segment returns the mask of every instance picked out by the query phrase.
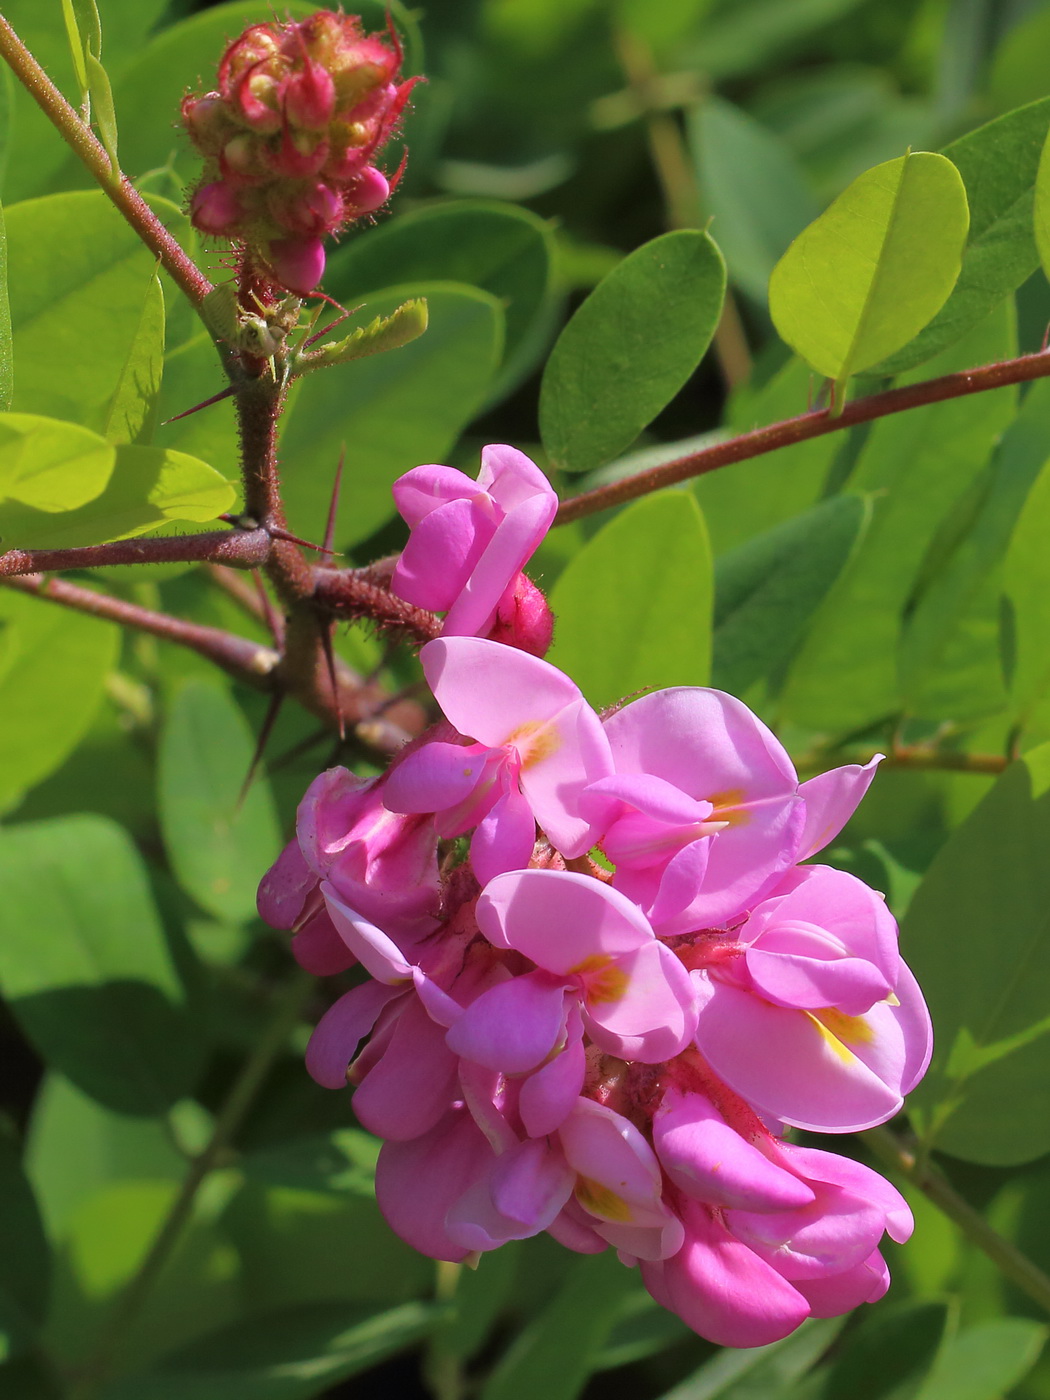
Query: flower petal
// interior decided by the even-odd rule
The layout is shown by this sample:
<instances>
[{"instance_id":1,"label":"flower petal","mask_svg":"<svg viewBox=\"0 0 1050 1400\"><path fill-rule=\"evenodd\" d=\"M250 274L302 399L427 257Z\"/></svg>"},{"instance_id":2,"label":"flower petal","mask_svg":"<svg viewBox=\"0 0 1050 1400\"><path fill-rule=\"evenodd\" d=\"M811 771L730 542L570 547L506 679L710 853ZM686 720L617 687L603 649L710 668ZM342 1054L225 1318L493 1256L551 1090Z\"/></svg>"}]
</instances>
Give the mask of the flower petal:
<instances>
[{"instance_id":1,"label":"flower petal","mask_svg":"<svg viewBox=\"0 0 1050 1400\"><path fill-rule=\"evenodd\" d=\"M316 1082L327 1088L345 1088L347 1067L356 1055L359 1043L371 1031L383 1009L393 1000L404 995L404 989L370 981L348 991L327 1010L313 1031L307 1048L305 1060L307 1071Z\"/></svg>"},{"instance_id":2,"label":"flower petal","mask_svg":"<svg viewBox=\"0 0 1050 1400\"><path fill-rule=\"evenodd\" d=\"M510 1074L524 1073L541 1064L556 1046L564 1033L566 1012L564 983L540 972L511 978L487 990L468 1006L447 1034L447 1043L452 1052L487 1068Z\"/></svg>"}]
</instances>

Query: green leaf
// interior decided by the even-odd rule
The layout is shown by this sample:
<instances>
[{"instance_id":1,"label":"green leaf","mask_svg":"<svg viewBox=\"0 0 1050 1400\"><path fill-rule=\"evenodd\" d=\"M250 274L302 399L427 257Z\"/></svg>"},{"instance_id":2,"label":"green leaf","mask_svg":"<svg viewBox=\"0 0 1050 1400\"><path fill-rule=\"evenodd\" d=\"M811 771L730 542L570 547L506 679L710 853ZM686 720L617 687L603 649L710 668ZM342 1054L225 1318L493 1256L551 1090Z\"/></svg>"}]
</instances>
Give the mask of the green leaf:
<instances>
[{"instance_id":1,"label":"green leaf","mask_svg":"<svg viewBox=\"0 0 1050 1400\"><path fill-rule=\"evenodd\" d=\"M988 78L988 94L998 109L1008 112L1020 103L1029 103L1050 93L1050 77L1042 59L1050 40L1050 13L1038 7L1010 28L996 50Z\"/></svg>"},{"instance_id":2,"label":"green leaf","mask_svg":"<svg viewBox=\"0 0 1050 1400\"><path fill-rule=\"evenodd\" d=\"M309 539L324 529L336 466L344 444L355 491L344 491L335 534L337 547L366 538L394 514L389 488L398 476L419 462L442 462L483 401L499 362L502 340L502 311L495 297L477 288L450 283L427 283L393 289L367 302L367 315L388 315L409 296L425 295L429 308L428 332L396 354L360 360L329 373L310 376L300 382L282 432L281 457L289 465L283 475L284 498L293 530Z\"/></svg>"},{"instance_id":3,"label":"green leaf","mask_svg":"<svg viewBox=\"0 0 1050 1400\"><path fill-rule=\"evenodd\" d=\"M50 1285L51 1258L48 1244L32 1189L23 1171L17 1139L8 1123L0 1123L0 1236L4 1241L4 1249L0 1257L0 1291L31 1319L39 1323L45 1316Z\"/></svg>"},{"instance_id":4,"label":"green leaf","mask_svg":"<svg viewBox=\"0 0 1050 1400\"><path fill-rule=\"evenodd\" d=\"M8 288L8 258L6 229L3 211L0 208L0 411L10 410L13 396L13 343Z\"/></svg>"},{"instance_id":5,"label":"green leaf","mask_svg":"<svg viewBox=\"0 0 1050 1400\"><path fill-rule=\"evenodd\" d=\"M77 421L99 431L105 424L113 395L142 326L144 288L155 269L155 258L99 190L54 195L7 207L8 254L12 270L10 293L14 356L20 367L12 406L21 411ZM172 204L153 198L150 204L177 236L185 236L186 217Z\"/></svg>"},{"instance_id":6,"label":"green leaf","mask_svg":"<svg viewBox=\"0 0 1050 1400\"><path fill-rule=\"evenodd\" d=\"M374 1315L350 1312L344 1304L319 1304L289 1309L234 1324L165 1358L155 1370L110 1384L100 1393L100 1400L139 1400L147 1393L151 1400L309 1400L323 1390L378 1363L390 1355L421 1342L444 1312L440 1305L416 1302Z\"/></svg>"},{"instance_id":7,"label":"green leaf","mask_svg":"<svg viewBox=\"0 0 1050 1400\"><path fill-rule=\"evenodd\" d=\"M121 1180L180 1182L187 1164L175 1145L170 1122L162 1118L131 1117L112 1112L82 1092L60 1074L48 1072L33 1103L26 1145L26 1170L37 1197L49 1237L59 1242L67 1237L78 1208L97 1192Z\"/></svg>"},{"instance_id":8,"label":"green leaf","mask_svg":"<svg viewBox=\"0 0 1050 1400\"><path fill-rule=\"evenodd\" d=\"M0 592L0 770L0 813L13 807L26 791L58 768L83 738L102 702L107 675L116 664L121 634L114 624L44 603L6 588Z\"/></svg>"},{"instance_id":9,"label":"green leaf","mask_svg":"<svg viewBox=\"0 0 1050 1400\"><path fill-rule=\"evenodd\" d=\"M659 1306L649 1294L639 1291L624 1298L611 1336L596 1361L594 1370L611 1370L638 1362L688 1340L693 1336L690 1328L676 1315Z\"/></svg>"},{"instance_id":10,"label":"green leaf","mask_svg":"<svg viewBox=\"0 0 1050 1400\"><path fill-rule=\"evenodd\" d=\"M85 54L85 58L90 94L92 99L94 120L103 146L110 160L111 174L114 183L119 183L120 173L117 150L117 129L113 95L109 76L105 68L96 56L88 50Z\"/></svg>"},{"instance_id":11,"label":"green leaf","mask_svg":"<svg viewBox=\"0 0 1050 1400\"><path fill-rule=\"evenodd\" d=\"M692 1375L665 1395L661 1400L779 1400L790 1393L793 1383L803 1376L828 1348L845 1324L847 1318L808 1320L786 1338L760 1347L741 1349L724 1348L708 1360Z\"/></svg>"},{"instance_id":12,"label":"green leaf","mask_svg":"<svg viewBox=\"0 0 1050 1400\"><path fill-rule=\"evenodd\" d=\"M896 374L920 364L959 339L1026 280L1039 263L1032 230L1033 187L1036 183L1040 152L1050 119L1050 98L1013 111L959 138L944 149L943 154L955 164L963 180L970 211L970 229L958 282L944 306L909 345L872 369L878 374Z\"/></svg>"},{"instance_id":13,"label":"green leaf","mask_svg":"<svg viewBox=\"0 0 1050 1400\"><path fill-rule=\"evenodd\" d=\"M1050 926L1050 870L1042 855L1050 838L1050 746L1044 744L1013 764L940 851L911 901L902 932L902 950L919 979L937 1030L932 1067L910 1101L925 1142L971 1161L1009 1165L1035 1158L1050 1149L1050 968L1045 952ZM994 957L988 954L989 931L994 931Z\"/></svg>"},{"instance_id":14,"label":"green leaf","mask_svg":"<svg viewBox=\"0 0 1050 1400\"><path fill-rule=\"evenodd\" d=\"M1007 630L1007 672L1011 714L1023 725L1038 702L1050 687L1050 660L1047 653L1047 627L1050 623L1050 559L1046 548L1047 530L1050 526L1050 461L1043 466L1024 504L1010 539L1003 569L1003 591ZM1042 456L1047 452L1045 437L1042 442Z\"/></svg>"},{"instance_id":15,"label":"green leaf","mask_svg":"<svg viewBox=\"0 0 1050 1400\"><path fill-rule=\"evenodd\" d=\"M719 98L710 97L694 109L688 129L705 212L712 216L711 231L726 259L730 279L760 305L765 305L770 273L794 237L816 217L820 208L790 150L768 129L746 113Z\"/></svg>"},{"instance_id":16,"label":"green leaf","mask_svg":"<svg viewBox=\"0 0 1050 1400\"><path fill-rule=\"evenodd\" d=\"M540 1395L546 1400L574 1400L582 1391L616 1319L616 1308L625 1294L636 1289L638 1284L613 1255L605 1253L581 1258L572 1267L566 1279L539 1314L522 1331L494 1367L480 1393L480 1400L531 1400Z\"/></svg>"},{"instance_id":17,"label":"green leaf","mask_svg":"<svg viewBox=\"0 0 1050 1400\"><path fill-rule=\"evenodd\" d=\"M200 681L187 683L174 698L164 726L159 753L159 808L166 849L179 881L204 909L221 919L244 922L253 916L258 882L279 851L279 834L268 782L258 775L239 804L239 796L248 773L256 743L238 706L221 686Z\"/></svg>"},{"instance_id":18,"label":"green leaf","mask_svg":"<svg viewBox=\"0 0 1050 1400\"><path fill-rule=\"evenodd\" d=\"M945 157L929 153L908 154L863 173L796 239L773 271L769 289L770 312L779 335L818 371L839 385L903 347L928 323L946 301L958 277L968 224L965 188L957 170Z\"/></svg>"},{"instance_id":19,"label":"green leaf","mask_svg":"<svg viewBox=\"0 0 1050 1400\"><path fill-rule=\"evenodd\" d=\"M792 665L780 700L785 717L811 729L843 733L897 712L901 705L898 657L904 615L934 533L974 482L1015 410L1016 394L1009 389L949 401L884 419L873 426L845 489L872 497L872 521L860 547L828 595ZM1012 303L1003 303L991 318L938 359L932 372L943 373L1013 353Z\"/></svg>"},{"instance_id":20,"label":"green leaf","mask_svg":"<svg viewBox=\"0 0 1050 1400\"><path fill-rule=\"evenodd\" d=\"M544 371L540 397L540 424L543 441L554 463L568 471L585 471L601 465L625 449L681 389L704 355L719 320L725 291L725 266L719 250L707 234L691 231L668 233L638 248L612 270L579 308L559 336Z\"/></svg>"},{"instance_id":21,"label":"green leaf","mask_svg":"<svg viewBox=\"0 0 1050 1400\"><path fill-rule=\"evenodd\" d=\"M88 80L85 62L86 41L80 32L80 21L91 21L97 43L96 52L100 52L101 40L101 27L97 10L91 0L87 4L77 3L73 0L61 0L64 21L69 42L70 54L77 82L80 88L82 99L88 90Z\"/></svg>"},{"instance_id":22,"label":"green leaf","mask_svg":"<svg viewBox=\"0 0 1050 1400\"><path fill-rule=\"evenodd\" d=\"M841 436L828 434L735 464L730 468L702 475L691 485L708 523L716 557L816 504L823 497L832 462L842 443ZM794 356L768 382L756 389L746 386L734 393L728 406L728 426L738 434L805 412L814 392L814 373L803 361Z\"/></svg>"},{"instance_id":23,"label":"green leaf","mask_svg":"<svg viewBox=\"0 0 1050 1400\"><path fill-rule=\"evenodd\" d=\"M148 444L152 439L156 424L159 396L163 372L165 340L165 313L163 291L158 275L152 273L148 282L140 319L107 411L103 434L111 442Z\"/></svg>"},{"instance_id":24,"label":"green leaf","mask_svg":"<svg viewBox=\"0 0 1050 1400\"><path fill-rule=\"evenodd\" d=\"M951 1316L948 1304L939 1301L890 1306L870 1315L848 1337L830 1369L826 1383L820 1394L822 1400L909 1400L917 1395L935 1361Z\"/></svg>"},{"instance_id":25,"label":"green leaf","mask_svg":"<svg viewBox=\"0 0 1050 1400\"><path fill-rule=\"evenodd\" d=\"M921 1400L998 1400L1021 1381L1038 1359L1047 1338L1047 1326L1023 1318L1006 1317L992 1319L967 1328L947 1342L921 1392Z\"/></svg>"},{"instance_id":26,"label":"green leaf","mask_svg":"<svg viewBox=\"0 0 1050 1400\"><path fill-rule=\"evenodd\" d=\"M642 688L706 684L710 666L713 587L710 548L703 518L691 493L668 491L640 500L616 516L574 556L558 580L549 599L556 618L555 641L549 660L570 674L593 705L602 706Z\"/></svg>"},{"instance_id":27,"label":"green leaf","mask_svg":"<svg viewBox=\"0 0 1050 1400\"><path fill-rule=\"evenodd\" d=\"M701 29L693 51L675 57L687 65L694 58L698 70L714 78L725 78L756 71L773 57L782 63L786 48L802 41L812 32L841 19L859 6L862 0L793 0L790 5L778 0L750 0L727 7L720 6L716 16Z\"/></svg>"},{"instance_id":28,"label":"green leaf","mask_svg":"<svg viewBox=\"0 0 1050 1400\"><path fill-rule=\"evenodd\" d=\"M421 336L427 328L427 304L425 298L417 298L402 304L390 316L376 318L366 326L360 327L341 340L323 344L295 364L299 373L314 369L329 367L402 347Z\"/></svg>"},{"instance_id":29,"label":"green leaf","mask_svg":"<svg viewBox=\"0 0 1050 1400\"><path fill-rule=\"evenodd\" d=\"M832 498L754 538L719 559L716 564L712 683L734 694L742 694L753 682L767 675L791 656L808 627L814 612L847 563L870 517L870 504L854 494Z\"/></svg>"},{"instance_id":30,"label":"green leaf","mask_svg":"<svg viewBox=\"0 0 1050 1400\"><path fill-rule=\"evenodd\" d=\"M209 522L228 509L235 499L234 488L209 465L185 454L161 448L111 443L88 430L31 415L10 414L0 418L0 442L7 433L8 443L0 447L0 489L9 497L0 507L0 537L5 548L63 548L132 537L166 521ZM3 480L5 460L12 479Z\"/></svg>"},{"instance_id":31,"label":"green leaf","mask_svg":"<svg viewBox=\"0 0 1050 1400\"><path fill-rule=\"evenodd\" d=\"M119 1112L149 1114L162 1111L191 1086L199 1063L198 1041L185 1007L185 995L153 906L141 861L124 831L106 819L86 815L1 829L0 843L0 983L15 1017L43 1056L84 1091Z\"/></svg>"},{"instance_id":32,"label":"green leaf","mask_svg":"<svg viewBox=\"0 0 1050 1400\"><path fill-rule=\"evenodd\" d=\"M173 447L210 463L229 480L239 478L239 456L235 409L232 397L175 422L165 421L218 393L227 384L214 344L207 331L199 330L191 338L168 352L165 358L158 411L157 442L167 447Z\"/></svg>"},{"instance_id":33,"label":"green leaf","mask_svg":"<svg viewBox=\"0 0 1050 1400\"><path fill-rule=\"evenodd\" d=\"M537 329L546 329L545 308L551 297L555 242L550 223L520 206L484 200L451 200L420 206L351 240L330 259L324 287L336 299L347 305L388 286L414 280L445 280L474 285L496 297L504 305L506 333L500 383L509 385L531 362L540 348L534 345Z\"/></svg>"}]
</instances>

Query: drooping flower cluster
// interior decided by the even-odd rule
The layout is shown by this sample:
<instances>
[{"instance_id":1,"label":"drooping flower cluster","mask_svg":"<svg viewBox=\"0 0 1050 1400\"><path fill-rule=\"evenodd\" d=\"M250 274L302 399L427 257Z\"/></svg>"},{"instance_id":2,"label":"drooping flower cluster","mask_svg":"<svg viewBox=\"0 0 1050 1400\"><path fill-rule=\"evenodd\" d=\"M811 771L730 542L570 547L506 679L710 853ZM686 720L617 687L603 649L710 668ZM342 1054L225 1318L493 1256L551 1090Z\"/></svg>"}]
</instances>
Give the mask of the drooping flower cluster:
<instances>
[{"instance_id":1,"label":"drooping flower cluster","mask_svg":"<svg viewBox=\"0 0 1050 1400\"><path fill-rule=\"evenodd\" d=\"M228 46L219 66L217 90L183 99L182 118L191 139L207 162L204 178L191 200L191 220L201 232L243 241L283 287L303 296L316 286L326 265L322 240L355 219L379 209L391 194L389 180L373 162L378 151L393 132L407 100L413 82L396 83L402 57L398 40L365 35L357 17L321 10L303 21L253 25Z\"/></svg>"},{"instance_id":2,"label":"drooping flower cluster","mask_svg":"<svg viewBox=\"0 0 1050 1400\"><path fill-rule=\"evenodd\" d=\"M808 1316L829 1317L881 1296L889 1283L879 1241L909 1236L911 1215L895 1188L859 1162L785 1140L789 1127L844 1133L886 1121L924 1072L932 1046L929 1014L898 952L896 926L881 897L849 873L808 861L842 829L873 777L875 765L842 767L801 784L777 737L737 699L712 689L683 687L648 694L601 718L568 677L537 656L484 635L549 519L533 478L509 448L490 448L478 486L442 467L417 468L394 489L414 532L394 581L409 597L449 612L444 636L422 648L422 666L444 718L376 780L335 769L317 778L301 804L296 836L261 885L260 913L275 926L295 930L295 957L319 975L360 963L366 978L336 1001L313 1032L306 1065L323 1086L354 1085L357 1118L385 1141L377 1168L377 1199L390 1225L419 1251L454 1261L545 1230L579 1253L615 1248L660 1303L718 1344L753 1347L785 1336ZM449 845L439 868L439 843L470 835L469 858L455 866ZM448 544L447 579L437 562Z\"/></svg>"}]
</instances>

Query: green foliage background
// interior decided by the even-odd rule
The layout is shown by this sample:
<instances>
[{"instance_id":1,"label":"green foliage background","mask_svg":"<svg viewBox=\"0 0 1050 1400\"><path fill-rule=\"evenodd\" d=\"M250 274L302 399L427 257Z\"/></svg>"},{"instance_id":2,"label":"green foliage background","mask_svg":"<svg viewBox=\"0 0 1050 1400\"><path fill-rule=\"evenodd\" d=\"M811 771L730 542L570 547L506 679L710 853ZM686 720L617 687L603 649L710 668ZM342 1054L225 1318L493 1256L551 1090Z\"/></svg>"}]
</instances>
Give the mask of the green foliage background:
<instances>
[{"instance_id":1,"label":"green foliage background","mask_svg":"<svg viewBox=\"0 0 1050 1400\"><path fill-rule=\"evenodd\" d=\"M1045 1317L931 1202L908 1186L917 1237L893 1254L890 1298L850 1320L811 1322L785 1342L754 1352L717 1351L658 1308L614 1258L571 1256L545 1238L507 1247L456 1277L411 1253L378 1217L370 1178L378 1145L354 1124L350 1097L313 1086L300 1064L309 1026L340 989L294 979L285 942L254 917L254 888L292 827L296 800L317 770L337 760L375 771L352 736L343 751L291 706L279 718L268 772L236 806L266 702L190 653L0 588L0 1033L8 1067L0 1161L0 1398L14 1400L267 1400L454 1393L461 1377L481 1400L905 1400L1050 1400ZM1038 350L1050 319L1050 193L1036 178L1050 118L1050 5L1040 0L432 0L417 11L394 5L413 71L427 73L403 133L412 157L391 214L347 236L331 259L325 289L367 321L416 294L428 297L431 328L408 347L308 377L296 386L280 450L292 529L318 536L342 443L349 465L335 542L359 563L400 547L388 486L406 468L433 460L473 469L481 443L507 440L537 456L566 496L805 410L827 375L849 396ZM552 657L599 706L646 686L711 683L737 692L779 731L805 774L884 748L954 755L957 767L888 766L829 858L885 891L936 1019L935 1065L911 1105L910 1126L964 1198L1039 1266L1050 1271L1050 384L1040 382L928 406L762 456L554 531L533 565L560 618ZM8 278L0 314L0 528L4 547L85 544L213 518L236 503L237 446L229 403L172 424L164 421L222 387L212 344L171 285L6 71L0 73L0 148ZM207 86L223 43L270 6L98 0L120 160L176 236L218 278L221 254L199 247L183 211L195 160L173 123L185 87ZM112 1331L118 1308L243 1066L276 1034L277 1056L132 1325ZM80 582L269 644L267 635L201 568L108 568ZM71 99L81 97L58 0L3 0L0 8ZM417 673L357 626L336 636L343 659L395 689ZM709 351L726 280L754 362L727 392L724 353ZM879 277L867 285L833 220L862 219ZM117 1362L100 1390L78 1369L104 1339ZM660 183L652 151L669 135L684 161ZM972 755L1018 759L997 782ZM105 121L108 89L92 69L94 111ZM384 6L361 0L369 25L383 26ZM834 303L827 326L813 311L816 294ZM833 1144L870 1158L871 1142Z\"/></svg>"}]
</instances>

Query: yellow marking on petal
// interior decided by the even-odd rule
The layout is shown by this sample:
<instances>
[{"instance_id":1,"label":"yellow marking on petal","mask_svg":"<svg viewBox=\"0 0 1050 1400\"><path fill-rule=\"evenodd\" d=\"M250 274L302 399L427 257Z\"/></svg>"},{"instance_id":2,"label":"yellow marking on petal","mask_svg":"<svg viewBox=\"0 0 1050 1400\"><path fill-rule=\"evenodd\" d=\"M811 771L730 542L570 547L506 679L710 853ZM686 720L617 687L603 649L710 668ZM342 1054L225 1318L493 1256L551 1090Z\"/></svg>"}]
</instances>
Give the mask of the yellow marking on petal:
<instances>
[{"instance_id":1,"label":"yellow marking on petal","mask_svg":"<svg viewBox=\"0 0 1050 1400\"><path fill-rule=\"evenodd\" d=\"M581 1205L595 1215L616 1223L629 1223L633 1217L629 1204L609 1188L594 1180L578 1175L575 1190L575 1197Z\"/></svg>"},{"instance_id":2,"label":"yellow marking on petal","mask_svg":"<svg viewBox=\"0 0 1050 1400\"><path fill-rule=\"evenodd\" d=\"M569 972L581 976L584 981L585 998L589 1004L619 1001L628 988L629 978L610 955L596 954L585 959L579 964L569 969Z\"/></svg>"},{"instance_id":3,"label":"yellow marking on petal","mask_svg":"<svg viewBox=\"0 0 1050 1400\"><path fill-rule=\"evenodd\" d=\"M512 731L504 741L504 745L512 745L517 749L523 770L555 754L562 745L561 737L548 721L529 721Z\"/></svg>"},{"instance_id":4,"label":"yellow marking on petal","mask_svg":"<svg viewBox=\"0 0 1050 1400\"><path fill-rule=\"evenodd\" d=\"M899 1000L893 992L892 992L884 999L886 1004L892 1007L897 1007L901 1004Z\"/></svg>"},{"instance_id":5,"label":"yellow marking on petal","mask_svg":"<svg viewBox=\"0 0 1050 1400\"><path fill-rule=\"evenodd\" d=\"M744 826L750 823L750 813L740 806L746 799L746 795L742 789L731 789L708 797L707 799L715 809L712 818L723 822L729 826Z\"/></svg>"},{"instance_id":6,"label":"yellow marking on petal","mask_svg":"<svg viewBox=\"0 0 1050 1400\"><path fill-rule=\"evenodd\" d=\"M804 1011L823 1036L831 1050L845 1063L851 1063L856 1057L846 1042L865 1044L873 1041L876 1035L869 1023L862 1017L847 1015L831 1006L814 1012Z\"/></svg>"}]
</instances>

